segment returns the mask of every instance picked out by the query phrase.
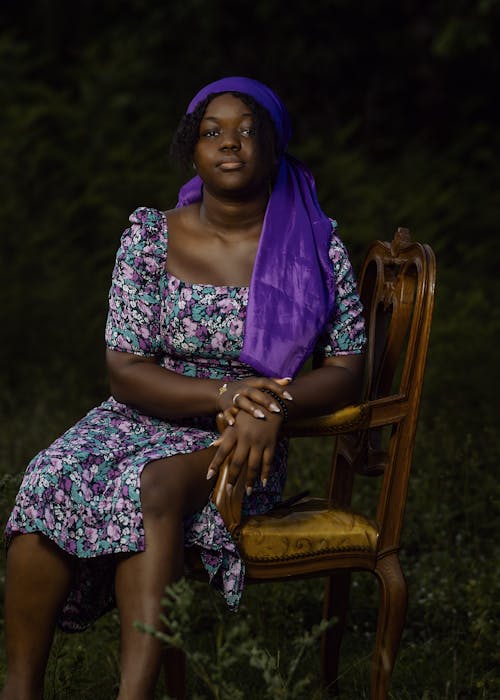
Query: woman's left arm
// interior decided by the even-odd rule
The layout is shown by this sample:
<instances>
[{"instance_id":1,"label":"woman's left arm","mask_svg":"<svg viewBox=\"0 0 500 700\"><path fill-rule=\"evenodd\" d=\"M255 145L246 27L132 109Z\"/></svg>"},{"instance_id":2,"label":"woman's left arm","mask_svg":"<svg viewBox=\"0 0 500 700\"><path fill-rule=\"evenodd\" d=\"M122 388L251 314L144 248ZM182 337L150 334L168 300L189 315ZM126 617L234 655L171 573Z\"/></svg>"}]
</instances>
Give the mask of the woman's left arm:
<instances>
[{"instance_id":1,"label":"woman's left arm","mask_svg":"<svg viewBox=\"0 0 500 700\"><path fill-rule=\"evenodd\" d=\"M298 376L286 387L293 397L293 401L287 403L289 418L301 418L307 416L319 415L332 412L352 403L359 401L363 378L364 366L364 354L350 354L324 358L320 367Z\"/></svg>"}]
</instances>

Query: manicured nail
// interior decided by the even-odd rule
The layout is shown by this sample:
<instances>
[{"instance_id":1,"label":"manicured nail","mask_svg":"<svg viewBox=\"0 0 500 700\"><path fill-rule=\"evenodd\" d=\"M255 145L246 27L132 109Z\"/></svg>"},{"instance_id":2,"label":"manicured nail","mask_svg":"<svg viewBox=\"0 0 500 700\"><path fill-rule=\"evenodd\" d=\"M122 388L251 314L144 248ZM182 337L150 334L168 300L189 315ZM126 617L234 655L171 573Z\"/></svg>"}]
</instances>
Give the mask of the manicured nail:
<instances>
[{"instance_id":1,"label":"manicured nail","mask_svg":"<svg viewBox=\"0 0 500 700\"><path fill-rule=\"evenodd\" d=\"M231 494L233 490L233 485L231 483L227 483L226 487L226 491L228 495L232 495Z\"/></svg>"},{"instance_id":2,"label":"manicured nail","mask_svg":"<svg viewBox=\"0 0 500 700\"><path fill-rule=\"evenodd\" d=\"M234 420L233 418L229 418L227 422L228 422L228 425L232 427L233 426L235 421Z\"/></svg>"},{"instance_id":3,"label":"manicured nail","mask_svg":"<svg viewBox=\"0 0 500 700\"><path fill-rule=\"evenodd\" d=\"M247 486L246 489L246 495L249 496L252 494L253 488L251 486Z\"/></svg>"},{"instance_id":4,"label":"manicured nail","mask_svg":"<svg viewBox=\"0 0 500 700\"><path fill-rule=\"evenodd\" d=\"M283 378L283 379L289 382L291 382L293 378L291 377L287 377Z\"/></svg>"},{"instance_id":5,"label":"manicured nail","mask_svg":"<svg viewBox=\"0 0 500 700\"><path fill-rule=\"evenodd\" d=\"M267 478L263 478L262 481L262 485L265 489L266 488L268 480Z\"/></svg>"},{"instance_id":6,"label":"manicured nail","mask_svg":"<svg viewBox=\"0 0 500 700\"><path fill-rule=\"evenodd\" d=\"M290 394L289 392L285 391L283 393L284 398L288 399L289 400L293 400L293 398Z\"/></svg>"},{"instance_id":7,"label":"manicured nail","mask_svg":"<svg viewBox=\"0 0 500 700\"><path fill-rule=\"evenodd\" d=\"M262 419L266 418L264 412L260 409L254 409L253 413L254 417Z\"/></svg>"},{"instance_id":8,"label":"manicured nail","mask_svg":"<svg viewBox=\"0 0 500 700\"><path fill-rule=\"evenodd\" d=\"M274 403L272 403L269 405L269 409L273 412L278 413L280 412L280 408Z\"/></svg>"},{"instance_id":9,"label":"manicured nail","mask_svg":"<svg viewBox=\"0 0 500 700\"><path fill-rule=\"evenodd\" d=\"M211 469L209 469L207 473L206 478L208 480L212 479L215 475L216 474L215 470Z\"/></svg>"}]
</instances>

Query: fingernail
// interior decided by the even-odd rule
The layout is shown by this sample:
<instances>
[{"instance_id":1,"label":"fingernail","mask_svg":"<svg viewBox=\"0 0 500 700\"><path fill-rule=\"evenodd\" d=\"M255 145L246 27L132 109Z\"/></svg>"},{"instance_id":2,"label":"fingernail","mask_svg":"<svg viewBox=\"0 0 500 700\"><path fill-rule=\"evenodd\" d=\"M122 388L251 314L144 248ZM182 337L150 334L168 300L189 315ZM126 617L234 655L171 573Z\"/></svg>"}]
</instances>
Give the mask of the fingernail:
<instances>
[{"instance_id":1,"label":"fingernail","mask_svg":"<svg viewBox=\"0 0 500 700\"><path fill-rule=\"evenodd\" d=\"M231 483L227 483L226 487L226 491L228 495L232 495L231 494L233 490L233 485Z\"/></svg>"},{"instance_id":2,"label":"fingernail","mask_svg":"<svg viewBox=\"0 0 500 700\"><path fill-rule=\"evenodd\" d=\"M287 377L283 378L283 379L289 382L291 382L293 378L291 377Z\"/></svg>"},{"instance_id":3,"label":"fingernail","mask_svg":"<svg viewBox=\"0 0 500 700\"><path fill-rule=\"evenodd\" d=\"M268 480L267 478L263 478L262 481L262 486L265 488L267 485Z\"/></svg>"},{"instance_id":4,"label":"fingernail","mask_svg":"<svg viewBox=\"0 0 500 700\"><path fill-rule=\"evenodd\" d=\"M274 403L272 403L269 405L269 409L273 412L278 413L280 412L280 408Z\"/></svg>"},{"instance_id":5,"label":"fingernail","mask_svg":"<svg viewBox=\"0 0 500 700\"><path fill-rule=\"evenodd\" d=\"M264 419L265 417L265 415L262 410L258 409L254 409L253 414L256 418Z\"/></svg>"},{"instance_id":6,"label":"fingernail","mask_svg":"<svg viewBox=\"0 0 500 700\"><path fill-rule=\"evenodd\" d=\"M228 425L232 427L233 426L235 421L233 421L235 420L231 418L227 420L228 424Z\"/></svg>"},{"instance_id":7,"label":"fingernail","mask_svg":"<svg viewBox=\"0 0 500 700\"><path fill-rule=\"evenodd\" d=\"M216 473L215 470L211 469L209 469L206 476L206 479L209 480L214 477Z\"/></svg>"},{"instance_id":8,"label":"fingernail","mask_svg":"<svg viewBox=\"0 0 500 700\"><path fill-rule=\"evenodd\" d=\"M290 394L289 392L285 391L283 393L284 398L288 399L289 400L293 400L293 398Z\"/></svg>"},{"instance_id":9,"label":"fingernail","mask_svg":"<svg viewBox=\"0 0 500 700\"><path fill-rule=\"evenodd\" d=\"M209 445L209 447L214 446L218 441L218 439L216 439L212 441Z\"/></svg>"},{"instance_id":10,"label":"fingernail","mask_svg":"<svg viewBox=\"0 0 500 700\"><path fill-rule=\"evenodd\" d=\"M249 496L252 494L253 488L251 486L247 486L246 489L246 495Z\"/></svg>"}]
</instances>

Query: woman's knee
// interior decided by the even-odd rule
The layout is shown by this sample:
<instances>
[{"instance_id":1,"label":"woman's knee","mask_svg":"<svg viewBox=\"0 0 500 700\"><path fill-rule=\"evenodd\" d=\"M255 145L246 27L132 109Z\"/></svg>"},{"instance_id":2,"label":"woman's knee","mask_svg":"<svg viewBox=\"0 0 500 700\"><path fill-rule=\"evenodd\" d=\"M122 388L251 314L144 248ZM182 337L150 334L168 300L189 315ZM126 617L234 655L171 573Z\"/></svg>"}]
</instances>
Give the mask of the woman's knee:
<instances>
[{"instance_id":1,"label":"woman's knee","mask_svg":"<svg viewBox=\"0 0 500 700\"><path fill-rule=\"evenodd\" d=\"M143 512L152 516L160 517L177 510L182 499L183 485L181 476L174 460L164 459L147 464L142 472L140 489L141 497L141 504Z\"/></svg>"},{"instance_id":2,"label":"woman's knee","mask_svg":"<svg viewBox=\"0 0 500 700\"><path fill-rule=\"evenodd\" d=\"M204 505L210 492L210 486L206 479L206 466L209 460L202 453L198 452L193 454L179 455L149 463L142 471L140 489L143 514L155 517L178 514L182 517Z\"/></svg>"}]
</instances>

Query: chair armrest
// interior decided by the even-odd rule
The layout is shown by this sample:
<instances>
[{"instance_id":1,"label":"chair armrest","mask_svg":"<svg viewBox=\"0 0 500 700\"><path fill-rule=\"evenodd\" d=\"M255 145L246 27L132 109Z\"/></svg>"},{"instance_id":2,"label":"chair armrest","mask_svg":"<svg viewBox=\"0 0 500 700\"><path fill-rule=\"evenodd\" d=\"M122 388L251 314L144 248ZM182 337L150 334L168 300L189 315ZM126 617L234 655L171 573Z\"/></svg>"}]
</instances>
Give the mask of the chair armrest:
<instances>
[{"instance_id":1,"label":"chair armrest","mask_svg":"<svg viewBox=\"0 0 500 700\"><path fill-rule=\"evenodd\" d=\"M237 531L241 522L241 515L243 498L245 493L246 477L246 468L241 470L231 492L227 491L229 465L234 451L234 449L224 461L220 468L214 489L212 493L211 499L219 512L228 530L233 538L237 540ZM217 427L221 434L227 425L223 418L217 415Z\"/></svg>"},{"instance_id":2,"label":"chair armrest","mask_svg":"<svg viewBox=\"0 0 500 700\"><path fill-rule=\"evenodd\" d=\"M368 418L366 404L348 406L338 410L330 414L310 417L292 421L283 425L282 434L287 437L312 437L316 436L341 434L355 430L365 426Z\"/></svg>"},{"instance_id":3,"label":"chair armrest","mask_svg":"<svg viewBox=\"0 0 500 700\"><path fill-rule=\"evenodd\" d=\"M406 397L402 395L393 395L356 405L347 406L330 414L310 417L293 421L283 426L283 435L287 437L310 437L346 434L357 430L383 426L402 420L405 416L408 409Z\"/></svg>"},{"instance_id":4,"label":"chair armrest","mask_svg":"<svg viewBox=\"0 0 500 700\"><path fill-rule=\"evenodd\" d=\"M351 433L363 429L378 427L398 422L404 418L408 409L406 396L394 395L360 404L346 407L327 415L319 416L292 421L283 426L282 434L286 437L302 437L331 436ZM228 467L232 454L222 464L211 499L221 515L230 534L237 539L237 532L240 526L241 520L242 503L245 492L246 476L246 469L241 470L236 483L230 493L227 492L228 474ZM218 419L218 428L221 433L224 428L224 422Z\"/></svg>"},{"instance_id":5,"label":"chair armrest","mask_svg":"<svg viewBox=\"0 0 500 700\"><path fill-rule=\"evenodd\" d=\"M232 453L221 466L214 490L212 494L212 501L221 515L228 530L233 538L237 540L237 531L240 527L241 521L242 503L245 492L246 474L246 468L241 470L231 492L227 493L228 475L229 471L228 467L231 459Z\"/></svg>"}]
</instances>

